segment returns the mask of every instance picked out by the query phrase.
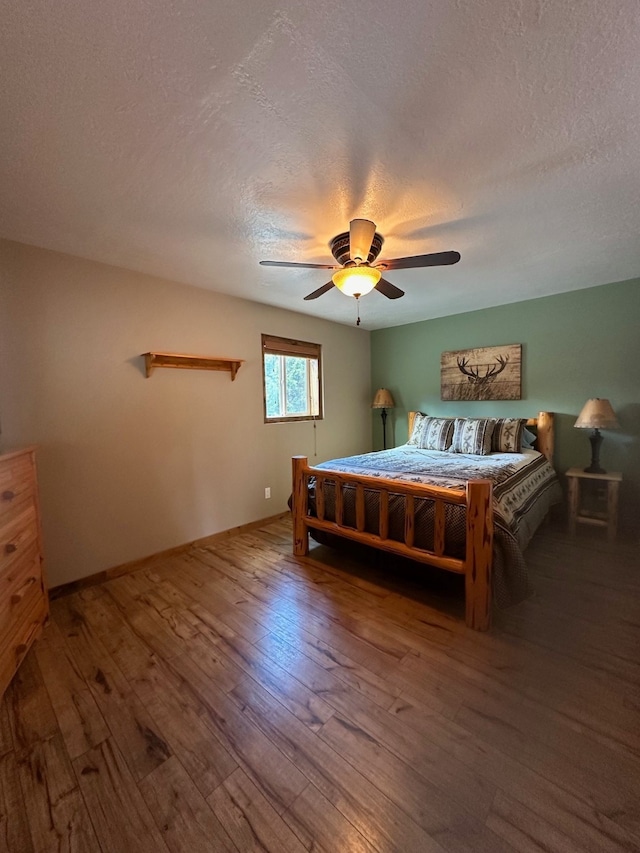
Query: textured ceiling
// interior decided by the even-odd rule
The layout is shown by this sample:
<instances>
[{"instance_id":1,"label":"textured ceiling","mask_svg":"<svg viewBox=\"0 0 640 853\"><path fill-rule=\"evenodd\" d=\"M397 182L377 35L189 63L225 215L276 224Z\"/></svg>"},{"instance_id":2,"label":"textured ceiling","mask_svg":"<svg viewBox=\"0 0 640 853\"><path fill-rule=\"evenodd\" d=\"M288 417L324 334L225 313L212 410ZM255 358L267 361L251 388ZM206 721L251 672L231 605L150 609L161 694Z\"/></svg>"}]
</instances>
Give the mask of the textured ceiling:
<instances>
[{"instance_id":1,"label":"textured ceiling","mask_svg":"<svg viewBox=\"0 0 640 853\"><path fill-rule=\"evenodd\" d=\"M640 276L640 4L635 0L406 0L402 2L262 0L110 0L104 3L69 0L8 0L0 10L0 236L347 323L355 321L355 302L334 289L314 303L302 297L328 280L327 272L260 268L259 259L328 262L328 241L355 217L373 218L386 241L380 258L456 249L463 259L454 267L388 272L387 278L407 293L394 303L375 292L361 300L363 327L373 329Z\"/></svg>"}]
</instances>

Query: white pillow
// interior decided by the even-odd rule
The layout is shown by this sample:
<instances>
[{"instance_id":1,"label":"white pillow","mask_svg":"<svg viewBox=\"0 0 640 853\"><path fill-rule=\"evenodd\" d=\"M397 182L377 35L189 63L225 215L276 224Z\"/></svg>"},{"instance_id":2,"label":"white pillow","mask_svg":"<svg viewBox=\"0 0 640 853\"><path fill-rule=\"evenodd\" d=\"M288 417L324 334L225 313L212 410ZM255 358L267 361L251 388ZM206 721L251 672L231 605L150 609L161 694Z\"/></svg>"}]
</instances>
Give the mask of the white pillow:
<instances>
[{"instance_id":1,"label":"white pillow","mask_svg":"<svg viewBox=\"0 0 640 853\"><path fill-rule=\"evenodd\" d=\"M419 446L419 442L423 427L424 420L428 418L426 414L418 411L415 415L411 434L407 443L409 445Z\"/></svg>"}]
</instances>

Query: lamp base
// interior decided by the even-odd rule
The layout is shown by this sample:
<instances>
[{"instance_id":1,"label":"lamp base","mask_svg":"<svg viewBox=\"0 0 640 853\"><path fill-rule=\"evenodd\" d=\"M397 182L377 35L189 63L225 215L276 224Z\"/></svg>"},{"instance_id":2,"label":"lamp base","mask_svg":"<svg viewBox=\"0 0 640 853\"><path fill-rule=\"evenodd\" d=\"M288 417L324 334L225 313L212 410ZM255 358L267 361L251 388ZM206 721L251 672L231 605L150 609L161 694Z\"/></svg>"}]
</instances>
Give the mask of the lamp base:
<instances>
[{"instance_id":1,"label":"lamp base","mask_svg":"<svg viewBox=\"0 0 640 853\"><path fill-rule=\"evenodd\" d=\"M386 408L382 408L381 412L381 416L383 427L383 449L385 450L387 449L386 442L386 427L387 413Z\"/></svg>"},{"instance_id":2,"label":"lamp base","mask_svg":"<svg viewBox=\"0 0 640 853\"><path fill-rule=\"evenodd\" d=\"M607 471L600 466L599 458L600 448L603 438L598 429L595 429L593 433L589 438L592 448L592 456L590 466L584 469L585 473L600 474L605 474Z\"/></svg>"}]
</instances>

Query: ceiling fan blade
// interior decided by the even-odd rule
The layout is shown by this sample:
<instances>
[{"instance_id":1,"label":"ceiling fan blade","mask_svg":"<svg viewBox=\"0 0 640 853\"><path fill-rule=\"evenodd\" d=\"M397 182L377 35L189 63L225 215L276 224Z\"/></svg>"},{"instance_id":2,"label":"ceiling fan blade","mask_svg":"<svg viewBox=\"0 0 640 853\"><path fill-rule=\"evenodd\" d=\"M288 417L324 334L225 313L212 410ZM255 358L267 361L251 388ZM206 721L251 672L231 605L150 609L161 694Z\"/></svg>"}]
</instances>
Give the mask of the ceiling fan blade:
<instances>
[{"instance_id":1,"label":"ceiling fan blade","mask_svg":"<svg viewBox=\"0 0 640 853\"><path fill-rule=\"evenodd\" d=\"M365 219L355 219L350 222L350 233L349 238L350 256L351 260L367 261L375 233L375 223Z\"/></svg>"},{"instance_id":2,"label":"ceiling fan blade","mask_svg":"<svg viewBox=\"0 0 640 853\"><path fill-rule=\"evenodd\" d=\"M382 277L374 288L389 299L396 299L401 297L404 295L404 291L403 291L388 281L383 278Z\"/></svg>"},{"instance_id":3,"label":"ceiling fan blade","mask_svg":"<svg viewBox=\"0 0 640 853\"><path fill-rule=\"evenodd\" d=\"M390 270L414 268L456 264L460 259L460 254L455 251L449 251L382 261L375 265L385 270Z\"/></svg>"},{"instance_id":4,"label":"ceiling fan blade","mask_svg":"<svg viewBox=\"0 0 640 853\"><path fill-rule=\"evenodd\" d=\"M342 268L340 266L325 264L300 263L271 261L260 261L259 263L264 266L279 267L317 269L329 269L333 270Z\"/></svg>"},{"instance_id":5,"label":"ceiling fan blade","mask_svg":"<svg viewBox=\"0 0 640 853\"><path fill-rule=\"evenodd\" d=\"M304 297L304 300L307 301L315 299L332 289L335 286L332 280L316 290Z\"/></svg>"}]
</instances>

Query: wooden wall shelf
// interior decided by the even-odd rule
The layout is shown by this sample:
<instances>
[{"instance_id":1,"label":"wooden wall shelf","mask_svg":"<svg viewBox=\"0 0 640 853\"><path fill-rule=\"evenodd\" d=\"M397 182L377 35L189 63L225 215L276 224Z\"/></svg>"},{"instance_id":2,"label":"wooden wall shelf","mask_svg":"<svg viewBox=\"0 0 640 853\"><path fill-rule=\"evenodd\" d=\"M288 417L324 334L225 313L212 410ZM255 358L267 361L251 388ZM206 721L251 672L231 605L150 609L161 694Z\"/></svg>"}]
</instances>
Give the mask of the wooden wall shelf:
<instances>
[{"instance_id":1,"label":"wooden wall shelf","mask_svg":"<svg viewBox=\"0 0 640 853\"><path fill-rule=\"evenodd\" d=\"M235 381L237 372L245 360L222 357L211 357L172 353L152 352L142 354L145 360L146 374L147 378L151 376L152 371L156 368L171 368L205 370L225 371L231 373L231 380Z\"/></svg>"}]
</instances>

